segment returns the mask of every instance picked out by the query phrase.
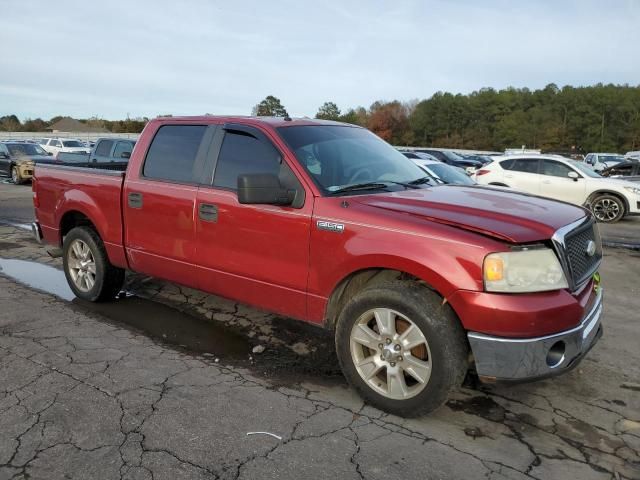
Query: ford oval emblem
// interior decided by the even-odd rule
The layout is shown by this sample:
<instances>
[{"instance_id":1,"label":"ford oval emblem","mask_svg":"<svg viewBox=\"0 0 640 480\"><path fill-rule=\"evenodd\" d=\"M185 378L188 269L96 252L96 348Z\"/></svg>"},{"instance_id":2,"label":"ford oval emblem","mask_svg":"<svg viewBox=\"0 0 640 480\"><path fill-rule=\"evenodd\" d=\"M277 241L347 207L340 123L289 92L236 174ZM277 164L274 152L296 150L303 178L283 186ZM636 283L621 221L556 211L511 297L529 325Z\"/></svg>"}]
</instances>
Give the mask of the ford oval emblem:
<instances>
[{"instance_id":1,"label":"ford oval emblem","mask_svg":"<svg viewBox=\"0 0 640 480\"><path fill-rule=\"evenodd\" d=\"M590 240L589 240L587 244L585 253L590 257L594 256L594 255L596 252L596 245L594 241Z\"/></svg>"}]
</instances>

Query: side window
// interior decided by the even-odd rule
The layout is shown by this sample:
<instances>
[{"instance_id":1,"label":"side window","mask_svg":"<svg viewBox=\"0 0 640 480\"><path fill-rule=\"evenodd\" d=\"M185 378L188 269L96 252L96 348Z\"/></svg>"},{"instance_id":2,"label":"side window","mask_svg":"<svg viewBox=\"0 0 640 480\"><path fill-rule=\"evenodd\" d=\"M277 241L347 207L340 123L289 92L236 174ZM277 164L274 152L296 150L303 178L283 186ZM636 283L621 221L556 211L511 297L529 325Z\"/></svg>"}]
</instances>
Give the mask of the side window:
<instances>
[{"instance_id":1,"label":"side window","mask_svg":"<svg viewBox=\"0 0 640 480\"><path fill-rule=\"evenodd\" d=\"M562 177L567 178L569 173L574 170L562 163L555 161L545 159L543 162L543 169L542 174L549 176Z\"/></svg>"},{"instance_id":2,"label":"side window","mask_svg":"<svg viewBox=\"0 0 640 480\"><path fill-rule=\"evenodd\" d=\"M9 156L9 151L5 144L0 144L0 153L4 153L7 156Z\"/></svg>"},{"instance_id":3,"label":"side window","mask_svg":"<svg viewBox=\"0 0 640 480\"><path fill-rule=\"evenodd\" d=\"M593 154L588 154L584 160L585 163L589 164L593 164L593 160L594 156Z\"/></svg>"},{"instance_id":4,"label":"side window","mask_svg":"<svg viewBox=\"0 0 640 480\"><path fill-rule=\"evenodd\" d=\"M57 140L52 140L50 144L50 146L57 147L62 147L61 143Z\"/></svg>"},{"instance_id":5,"label":"side window","mask_svg":"<svg viewBox=\"0 0 640 480\"><path fill-rule=\"evenodd\" d=\"M515 160L513 159L509 159L511 160L506 160L499 162L501 167L506 170L511 170L511 169L513 166Z\"/></svg>"},{"instance_id":6,"label":"side window","mask_svg":"<svg viewBox=\"0 0 640 480\"><path fill-rule=\"evenodd\" d=\"M158 130L149 148L143 169L144 177L182 182L192 182L194 178L194 165L203 136L207 127L200 125L164 125Z\"/></svg>"},{"instance_id":7,"label":"side window","mask_svg":"<svg viewBox=\"0 0 640 480\"><path fill-rule=\"evenodd\" d=\"M515 171L526 173L538 173L538 165L539 159L515 159L514 163L510 170Z\"/></svg>"},{"instance_id":8,"label":"side window","mask_svg":"<svg viewBox=\"0 0 640 480\"><path fill-rule=\"evenodd\" d=\"M131 154L133 145L129 142L119 141L121 142L117 142L113 155L116 161L120 161L123 160L122 154L126 152L127 153Z\"/></svg>"},{"instance_id":9,"label":"side window","mask_svg":"<svg viewBox=\"0 0 640 480\"><path fill-rule=\"evenodd\" d=\"M109 140L101 140L96 147L95 151L95 155L97 156L101 156L106 157L110 155L111 149L113 145L113 141Z\"/></svg>"},{"instance_id":10,"label":"side window","mask_svg":"<svg viewBox=\"0 0 640 480\"><path fill-rule=\"evenodd\" d=\"M272 146L263 142L244 132L226 132L218 158L214 178L214 186L236 190L238 176L244 174L262 174L269 173L279 176L281 169L282 162L279 152Z\"/></svg>"}]
</instances>

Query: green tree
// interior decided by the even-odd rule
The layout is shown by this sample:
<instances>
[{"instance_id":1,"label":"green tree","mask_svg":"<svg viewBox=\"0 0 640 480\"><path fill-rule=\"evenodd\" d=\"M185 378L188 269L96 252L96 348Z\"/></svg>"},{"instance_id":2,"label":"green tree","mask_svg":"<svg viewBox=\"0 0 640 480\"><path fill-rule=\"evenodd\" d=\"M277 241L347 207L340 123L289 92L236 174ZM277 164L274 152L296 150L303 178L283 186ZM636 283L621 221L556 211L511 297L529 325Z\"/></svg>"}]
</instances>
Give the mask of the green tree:
<instances>
[{"instance_id":1,"label":"green tree","mask_svg":"<svg viewBox=\"0 0 640 480\"><path fill-rule=\"evenodd\" d=\"M22 125L20 121L16 115L8 115L0 117L0 130L5 131L12 131L10 132L19 131L22 129Z\"/></svg>"},{"instance_id":2,"label":"green tree","mask_svg":"<svg viewBox=\"0 0 640 480\"><path fill-rule=\"evenodd\" d=\"M288 117L288 114L285 108L281 103L280 99L275 96L269 95L258 104L254 106L252 111L252 115L257 116L265 116L284 117Z\"/></svg>"},{"instance_id":3,"label":"green tree","mask_svg":"<svg viewBox=\"0 0 640 480\"><path fill-rule=\"evenodd\" d=\"M315 118L319 119L328 120L332 120L336 121L340 119L341 112L337 105L333 102L325 102L318 110L316 114Z\"/></svg>"}]
</instances>

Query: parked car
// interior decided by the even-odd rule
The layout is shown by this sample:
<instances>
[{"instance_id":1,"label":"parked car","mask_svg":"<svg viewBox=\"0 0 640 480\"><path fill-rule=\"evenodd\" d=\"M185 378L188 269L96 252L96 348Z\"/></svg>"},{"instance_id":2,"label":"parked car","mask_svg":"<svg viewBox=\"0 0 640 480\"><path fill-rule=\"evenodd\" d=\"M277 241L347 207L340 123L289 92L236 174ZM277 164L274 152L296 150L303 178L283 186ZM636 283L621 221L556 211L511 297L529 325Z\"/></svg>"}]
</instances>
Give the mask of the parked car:
<instances>
[{"instance_id":1,"label":"parked car","mask_svg":"<svg viewBox=\"0 0 640 480\"><path fill-rule=\"evenodd\" d=\"M406 157L412 159L421 159L426 160L435 161L439 162L439 160L435 157L434 156L424 152L416 151L401 151L402 154Z\"/></svg>"},{"instance_id":2,"label":"parked car","mask_svg":"<svg viewBox=\"0 0 640 480\"><path fill-rule=\"evenodd\" d=\"M4 142L0 143L0 173L11 177L12 181L16 184L20 184L32 178L34 169L34 163L43 158L50 158L44 150L39 145L30 143L13 141L15 142Z\"/></svg>"},{"instance_id":3,"label":"parked car","mask_svg":"<svg viewBox=\"0 0 640 480\"><path fill-rule=\"evenodd\" d=\"M47 138L42 140L46 143L40 143L42 148L53 155L59 152L75 152L90 153L90 149L82 144L79 140L58 138Z\"/></svg>"},{"instance_id":4,"label":"parked car","mask_svg":"<svg viewBox=\"0 0 640 480\"><path fill-rule=\"evenodd\" d=\"M591 209L598 221L610 223L617 222L626 215L640 215L640 188L631 182L602 177L583 163L557 156L547 155L520 155L499 157L492 163L477 171L475 176L477 183L509 187L529 193L584 206Z\"/></svg>"},{"instance_id":5,"label":"parked car","mask_svg":"<svg viewBox=\"0 0 640 480\"><path fill-rule=\"evenodd\" d=\"M640 182L640 162L636 161L624 161L626 162L621 162L611 167L609 167L600 172L603 177L618 178L629 181Z\"/></svg>"},{"instance_id":6,"label":"parked car","mask_svg":"<svg viewBox=\"0 0 640 480\"><path fill-rule=\"evenodd\" d=\"M590 166L594 170L598 172L624 161L624 156L619 154L611 153L589 153L584 159L584 163Z\"/></svg>"},{"instance_id":7,"label":"parked car","mask_svg":"<svg viewBox=\"0 0 640 480\"><path fill-rule=\"evenodd\" d=\"M640 161L640 151L630 151L625 154L625 160L633 160Z\"/></svg>"},{"instance_id":8,"label":"parked car","mask_svg":"<svg viewBox=\"0 0 640 480\"><path fill-rule=\"evenodd\" d=\"M454 167L438 161L436 160L426 160L418 158L419 159L412 159L416 165L423 169L427 174L435 179L437 183L442 184L469 185L473 185L477 183L468 175L466 171L458 167Z\"/></svg>"},{"instance_id":9,"label":"parked car","mask_svg":"<svg viewBox=\"0 0 640 480\"><path fill-rule=\"evenodd\" d=\"M531 380L559 374L575 366L601 336L602 294L597 273L603 253L593 216L583 208L542 198L480 186L428 185L423 170L373 133L356 126L309 119L204 116L198 117L160 117L147 123L133 152L126 172L47 165L36 169L34 183L35 237L49 244L51 254L62 256L65 275L74 294L87 301L113 300L122 286L126 269L165 279L328 328L334 332L338 359L346 378L369 403L398 415L414 415L435 410L462 381L471 364L482 380Z\"/></svg>"},{"instance_id":10,"label":"parked car","mask_svg":"<svg viewBox=\"0 0 640 480\"><path fill-rule=\"evenodd\" d=\"M97 140L96 145L90 154L89 159L90 166L96 166L93 164L108 164L112 167L122 166L126 167L136 142L132 140L124 138L101 138Z\"/></svg>"},{"instance_id":11,"label":"parked car","mask_svg":"<svg viewBox=\"0 0 640 480\"><path fill-rule=\"evenodd\" d=\"M431 155L441 162L458 167L463 168L468 172L472 174L478 168L482 167L483 163L479 161L470 159L466 159L459 155L451 151L445 151L426 149L420 149L419 151Z\"/></svg>"},{"instance_id":12,"label":"parked car","mask_svg":"<svg viewBox=\"0 0 640 480\"><path fill-rule=\"evenodd\" d=\"M488 155L480 154L463 154L465 155L461 155L464 159L480 161L483 166L493 161L493 158Z\"/></svg>"}]
</instances>

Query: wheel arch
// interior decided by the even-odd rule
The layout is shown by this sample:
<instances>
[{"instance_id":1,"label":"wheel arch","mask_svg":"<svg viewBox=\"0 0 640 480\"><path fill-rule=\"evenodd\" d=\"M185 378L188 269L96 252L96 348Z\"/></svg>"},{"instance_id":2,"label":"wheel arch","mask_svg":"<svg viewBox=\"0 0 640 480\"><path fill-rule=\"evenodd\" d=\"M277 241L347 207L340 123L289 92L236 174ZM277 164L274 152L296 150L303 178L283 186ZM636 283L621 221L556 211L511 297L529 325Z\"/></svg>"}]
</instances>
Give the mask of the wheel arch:
<instances>
[{"instance_id":1,"label":"wheel arch","mask_svg":"<svg viewBox=\"0 0 640 480\"><path fill-rule=\"evenodd\" d=\"M339 314L350 299L364 288L394 280L402 280L411 281L424 286L445 299L444 295L429 282L418 276L403 269L399 269L390 267L370 267L357 270L350 273L339 281L332 291L328 299L325 310L324 321L324 327L330 330L334 330Z\"/></svg>"},{"instance_id":2,"label":"wheel arch","mask_svg":"<svg viewBox=\"0 0 640 480\"><path fill-rule=\"evenodd\" d=\"M598 196L603 195L610 195L615 197L621 200L625 209L625 215L629 212L630 206L628 201L626 197L622 193L612 190L605 189L601 189L591 193L587 199L586 204L590 208L592 203Z\"/></svg>"}]
</instances>

